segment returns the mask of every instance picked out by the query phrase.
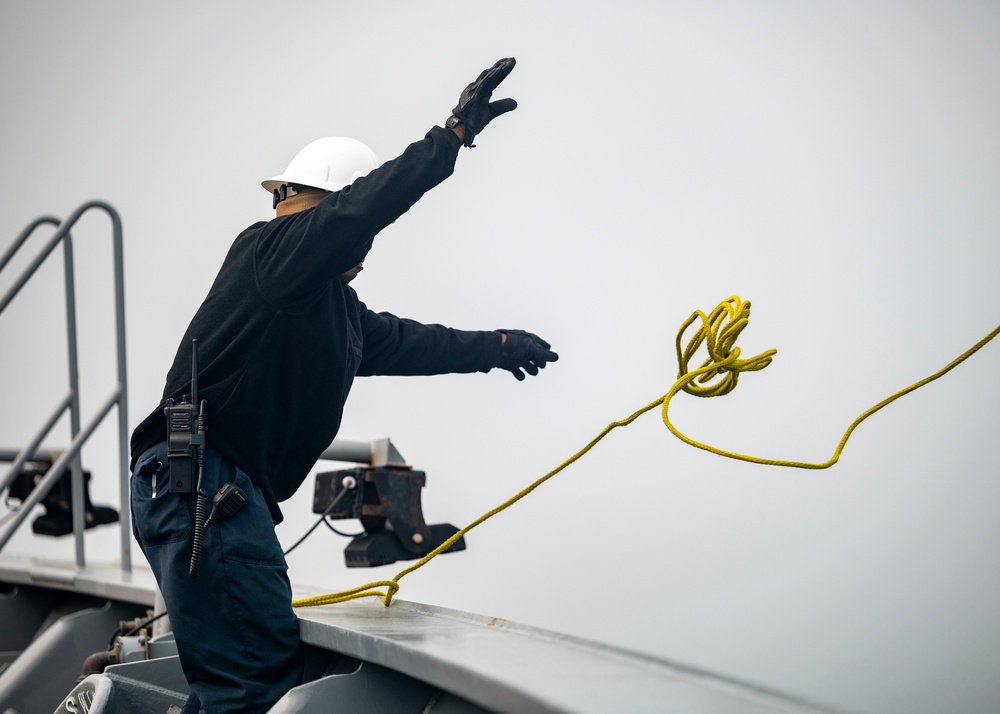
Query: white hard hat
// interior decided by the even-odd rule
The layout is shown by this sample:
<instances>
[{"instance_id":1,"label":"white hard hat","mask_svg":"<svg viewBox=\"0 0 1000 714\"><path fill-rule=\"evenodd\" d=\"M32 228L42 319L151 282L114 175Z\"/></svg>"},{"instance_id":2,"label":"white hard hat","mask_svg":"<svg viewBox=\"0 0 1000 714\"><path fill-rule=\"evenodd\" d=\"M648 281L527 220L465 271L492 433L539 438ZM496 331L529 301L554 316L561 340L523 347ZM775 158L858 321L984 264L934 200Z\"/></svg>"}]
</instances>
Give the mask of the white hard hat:
<instances>
[{"instance_id":1,"label":"white hard hat","mask_svg":"<svg viewBox=\"0 0 1000 714\"><path fill-rule=\"evenodd\" d=\"M365 175L378 166L378 158L372 150L360 141L346 137L325 137L312 142L299 151L289 164L284 173L262 181L262 186L271 193L285 184L297 184L333 192L338 191L349 185L356 179Z\"/></svg>"}]
</instances>

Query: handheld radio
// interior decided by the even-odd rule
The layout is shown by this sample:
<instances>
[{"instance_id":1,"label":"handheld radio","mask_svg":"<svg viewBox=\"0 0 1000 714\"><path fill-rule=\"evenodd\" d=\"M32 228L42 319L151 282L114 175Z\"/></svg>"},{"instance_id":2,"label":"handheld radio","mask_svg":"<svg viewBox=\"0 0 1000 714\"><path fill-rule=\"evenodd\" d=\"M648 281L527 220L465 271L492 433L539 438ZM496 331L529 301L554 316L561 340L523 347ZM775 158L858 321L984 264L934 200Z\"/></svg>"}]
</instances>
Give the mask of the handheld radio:
<instances>
[{"instance_id":1,"label":"handheld radio","mask_svg":"<svg viewBox=\"0 0 1000 714\"><path fill-rule=\"evenodd\" d=\"M173 399L168 399L164 408L167 424L167 453L170 470L170 491L174 493L195 493L200 474L195 468L201 466L205 441L204 421L205 417L205 402L198 403L197 339L192 341L192 375L190 396L186 395L178 402Z\"/></svg>"}]
</instances>

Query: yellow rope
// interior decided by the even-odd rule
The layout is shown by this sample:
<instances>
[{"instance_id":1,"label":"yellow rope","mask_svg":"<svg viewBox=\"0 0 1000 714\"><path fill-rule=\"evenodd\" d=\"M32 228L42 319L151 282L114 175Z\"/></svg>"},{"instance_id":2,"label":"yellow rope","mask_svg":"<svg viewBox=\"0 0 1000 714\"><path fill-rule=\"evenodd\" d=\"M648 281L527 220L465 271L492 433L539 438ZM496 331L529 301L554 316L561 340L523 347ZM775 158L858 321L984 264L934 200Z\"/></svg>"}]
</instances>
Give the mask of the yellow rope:
<instances>
[{"instance_id":1,"label":"yellow rope","mask_svg":"<svg viewBox=\"0 0 1000 714\"><path fill-rule=\"evenodd\" d=\"M689 445L726 457L760 464L811 469L826 469L837 462L846 443L855 428L868 417L899 398L942 376L972 355L1000 333L1000 324L971 348L937 372L897 392L867 410L852 422L842 437L830 459L820 464L759 458L719 449L693 440L681 433L670 423L668 415L669 402L679 390L700 397L722 396L735 389L740 373L764 369L777 351L772 348L752 358L740 359L740 348L734 344L738 336L748 323L751 303L733 296L723 301L708 315L699 310L694 312L680 327L676 340L678 379L665 395L638 410L626 419L610 423L584 447L561 464L509 499L460 530L417 562L401 571L391 580L374 581L346 591L296 600L291 603L295 608L336 603L364 597L382 597L385 606L389 606L399 587L398 581L453 545L457 540L482 523L515 503L583 456L609 433L616 428L629 425L642 414L662 404L662 420L670 432ZM709 354L698 368L689 371L688 364L704 343ZM696 322L700 324L685 347L681 348L682 335Z\"/></svg>"},{"instance_id":2,"label":"yellow rope","mask_svg":"<svg viewBox=\"0 0 1000 714\"><path fill-rule=\"evenodd\" d=\"M984 346L1000 333L1000 324L972 347L935 373L893 394L862 413L848 427L830 458L823 463L813 463L768 459L731 452L697 442L678 431L671 423L668 416L669 401L680 390L699 396L717 396L729 393L735 388L739 372L760 370L767 366L776 350L769 350L753 358L745 360L739 360L739 348L734 346L735 338L749 321L750 303L733 296L722 303L707 317L700 311L696 311L682 326L676 340L679 369L679 378L662 400L662 418L665 425L672 433L687 444L722 456L759 464L810 469L825 469L837 463L848 439L860 423L892 402L946 374ZM687 362L703 341L707 341L709 356L696 371L687 372ZM680 343L684 331L700 317L702 324L682 353ZM695 386L692 381L705 382L721 374L723 379L708 387Z\"/></svg>"}]
</instances>

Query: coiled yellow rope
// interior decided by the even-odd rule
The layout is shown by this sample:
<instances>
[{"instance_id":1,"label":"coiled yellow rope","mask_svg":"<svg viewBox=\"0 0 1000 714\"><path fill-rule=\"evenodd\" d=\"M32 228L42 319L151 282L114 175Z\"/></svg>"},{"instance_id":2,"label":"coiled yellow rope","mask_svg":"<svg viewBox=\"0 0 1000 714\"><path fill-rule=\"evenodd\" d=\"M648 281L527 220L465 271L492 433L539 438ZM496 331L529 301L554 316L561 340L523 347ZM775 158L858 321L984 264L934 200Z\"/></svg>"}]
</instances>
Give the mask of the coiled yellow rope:
<instances>
[{"instance_id":1,"label":"coiled yellow rope","mask_svg":"<svg viewBox=\"0 0 1000 714\"><path fill-rule=\"evenodd\" d=\"M385 605L389 606L403 576L418 569L474 528L515 503L583 456L615 428L628 425L647 411L662 405L662 420L671 433L689 445L726 457L760 464L808 469L826 469L837 462L850 435L862 421L897 399L944 375L984 346L1000 333L1000 324L971 348L937 372L899 391L865 411L849 425L830 459L819 464L759 458L719 449L693 440L678 431L671 423L668 416L669 401L680 391L702 397L722 396L734 390L741 372L759 371L769 365L776 350L770 349L752 358L740 359L740 349L735 343L741 331L747 326L750 313L750 302L733 296L723 301L708 316L698 309L680 327L676 340L679 377L665 395L638 410L626 419L610 423L581 450L502 504L475 520L418 561L401 571L391 580L376 581L337 593L293 600L293 608L336 603L364 597L382 597ZM704 343L708 355L698 368L689 371L689 363ZM700 323L683 350L681 344L684 333L695 323Z\"/></svg>"}]
</instances>

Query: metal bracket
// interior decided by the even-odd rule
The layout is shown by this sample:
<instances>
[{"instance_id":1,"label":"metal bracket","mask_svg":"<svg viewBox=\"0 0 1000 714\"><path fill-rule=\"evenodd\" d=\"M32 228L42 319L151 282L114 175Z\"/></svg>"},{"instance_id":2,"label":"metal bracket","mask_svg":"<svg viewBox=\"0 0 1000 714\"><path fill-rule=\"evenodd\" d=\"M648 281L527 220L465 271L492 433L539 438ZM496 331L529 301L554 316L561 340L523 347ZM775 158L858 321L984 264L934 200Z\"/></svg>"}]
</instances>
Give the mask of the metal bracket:
<instances>
[{"instance_id":1,"label":"metal bracket","mask_svg":"<svg viewBox=\"0 0 1000 714\"><path fill-rule=\"evenodd\" d=\"M324 513L346 487L354 492L345 494L327 517L337 519L359 518L366 533L355 538L344 551L347 567L369 567L422 557L456 533L458 529L450 524L427 525L422 514L420 492L426 481L425 472L400 467L378 466L317 473L313 507L314 513ZM464 539L460 539L445 552L465 550Z\"/></svg>"}]
</instances>

